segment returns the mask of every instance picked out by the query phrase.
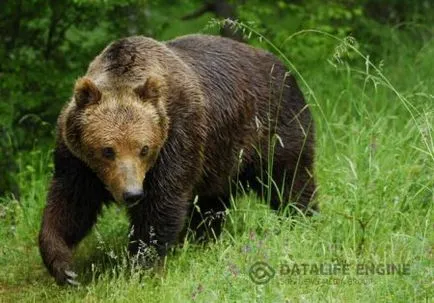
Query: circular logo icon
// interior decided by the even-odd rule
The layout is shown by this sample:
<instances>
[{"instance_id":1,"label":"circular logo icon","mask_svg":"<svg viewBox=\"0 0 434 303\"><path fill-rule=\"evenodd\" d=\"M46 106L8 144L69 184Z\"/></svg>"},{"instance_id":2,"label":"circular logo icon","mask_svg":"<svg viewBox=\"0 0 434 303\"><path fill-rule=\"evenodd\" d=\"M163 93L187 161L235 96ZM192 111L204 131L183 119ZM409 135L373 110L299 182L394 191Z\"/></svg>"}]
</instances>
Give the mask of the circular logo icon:
<instances>
[{"instance_id":1,"label":"circular logo icon","mask_svg":"<svg viewBox=\"0 0 434 303\"><path fill-rule=\"evenodd\" d=\"M249 274L250 279L256 284L265 284L269 282L274 276L275 275L275 271L268 263L261 261L257 261L259 262L256 262L250 267Z\"/></svg>"}]
</instances>

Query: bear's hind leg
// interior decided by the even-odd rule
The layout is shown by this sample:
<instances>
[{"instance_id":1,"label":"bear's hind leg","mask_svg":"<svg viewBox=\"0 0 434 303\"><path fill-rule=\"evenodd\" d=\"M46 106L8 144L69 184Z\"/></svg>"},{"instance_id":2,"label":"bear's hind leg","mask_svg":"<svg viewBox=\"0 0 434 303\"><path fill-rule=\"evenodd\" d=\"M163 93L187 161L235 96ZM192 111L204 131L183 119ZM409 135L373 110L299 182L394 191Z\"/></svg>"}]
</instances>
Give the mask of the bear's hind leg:
<instances>
[{"instance_id":1,"label":"bear's hind leg","mask_svg":"<svg viewBox=\"0 0 434 303\"><path fill-rule=\"evenodd\" d=\"M276 210L284 210L289 206L291 212L296 212L298 210L310 216L316 209L315 198L316 187L314 178L311 171L312 163L311 158L303 154L298 160L293 162L281 161L277 157L273 170L271 186L272 187L271 192L268 196L270 201L270 207Z\"/></svg>"},{"instance_id":2,"label":"bear's hind leg","mask_svg":"<svg viewBox=\"0 0 434 303\"><path fill-rule=\"evenodd\" d=\"M309 215L316 209L315 200L314 200L316 188L314 179L311 172L312 162L310 158L306 158L306 155L302 155L299 160L288 161L289 157L275 157L273 167L272 174L268 174L267 166L265 162L262 174L260 169L250 165L241 174L240 182L247 184L246 188L253 190L261 199L268 203L272 209L282 211L289 207L291 212L295 212L294 206L301 211Z\"/></svg>"}]
</instances>

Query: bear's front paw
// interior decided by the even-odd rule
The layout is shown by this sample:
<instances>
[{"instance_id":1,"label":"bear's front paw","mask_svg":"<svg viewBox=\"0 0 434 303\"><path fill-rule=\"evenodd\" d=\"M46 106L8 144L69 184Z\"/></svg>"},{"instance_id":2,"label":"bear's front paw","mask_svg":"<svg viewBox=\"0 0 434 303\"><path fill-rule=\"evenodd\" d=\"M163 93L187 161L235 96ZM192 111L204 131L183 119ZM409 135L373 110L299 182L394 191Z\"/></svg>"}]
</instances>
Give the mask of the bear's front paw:
<instances>
[{"instance_id":1,"label":"bear's front paw","mask_svg":"<svg viewBox=\"0 0 434 303\"><path fill-rule=\"evenodd\" d=\"M57 284L62 285L69 284L67 285L78 286L81 284L75 279L77 278L77 274L73 271L70 268L69 264L63 262L61 263L55 262L53 263L52 272L54 277L57 283Z\"/></svg>"},{"instance_id":2,"label":"bear's front paw","mask_svg":"<svg viewBox=\"0 0 434 303\"><path fill-rule=\"evenodd\" d=\"M75 286L79 286L80 284L79 282L75 280L77 276L77 275L74 271L66 270L64 272L67 277L66 282L70 285Z\"/></svg>"}]
</instances>

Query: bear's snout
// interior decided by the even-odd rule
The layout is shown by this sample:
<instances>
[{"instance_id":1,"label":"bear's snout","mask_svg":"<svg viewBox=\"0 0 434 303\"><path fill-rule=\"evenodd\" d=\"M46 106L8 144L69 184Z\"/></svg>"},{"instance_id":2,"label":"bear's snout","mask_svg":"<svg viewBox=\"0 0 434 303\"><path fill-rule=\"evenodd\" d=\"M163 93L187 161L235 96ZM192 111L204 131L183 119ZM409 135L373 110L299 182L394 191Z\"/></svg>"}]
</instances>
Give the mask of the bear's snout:
<instances>
[{"instance_id":1,"label":"bear's snout","mask_svg":"<svg viewBox=\"0 0 434 303\"><path fill-rule=\"evenodd\" d=\"M124 159L126 158L113 161L111 168L112 174L104 175L100 177L107 186L107 189L111 192L116 202L134 203L143 198L144 192L143 185L147 169L147 163L138 159Z\"/></svg>"},{"instance_id":2,"label":"bear's snout","mask_svg":"<svg viewBox=\"0 0 434 303\"><path fill-rule=\"evenodd\" d=\"M138 189L129 191L125 191L122 196L124 201L129 204L131 204L135 203L139 201L144 197L144 193L142 188Z\"/></svg>"}]
</instances>

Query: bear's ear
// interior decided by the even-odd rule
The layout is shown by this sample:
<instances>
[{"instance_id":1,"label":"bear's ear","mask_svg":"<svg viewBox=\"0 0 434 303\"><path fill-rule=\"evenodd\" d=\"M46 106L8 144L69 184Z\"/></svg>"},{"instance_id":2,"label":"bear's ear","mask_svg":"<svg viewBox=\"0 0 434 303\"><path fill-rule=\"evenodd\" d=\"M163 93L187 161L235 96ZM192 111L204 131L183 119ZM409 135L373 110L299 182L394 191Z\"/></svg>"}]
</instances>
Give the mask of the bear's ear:
<instances>
[{"instance_id":1,"label":"bear's ear","mask_svg":"<svg viewBox=\"0 0 434 303\"><path fill-rule=\"evenodd\" d=\"M139 97L142 100L156 99L162 95L162 92L164 88L164 81L161 77L157 76L149 76L146 81L145 84L137 86L134 90L134 91Z\"/></svg>"},{"instance_id":2,"label":"bear's ear","mask_svg":"<svg viewBox=\"0 0 434 303\"><path fill-rule=\"evenodd\" d=\"M81 78L76 81L74 92L74 98L76 103L79 108L82 108L88 105L96 103L100 101L101 97L101 93L94 83L90 79L86 78Z\"/></svg>"}]
</instances>

